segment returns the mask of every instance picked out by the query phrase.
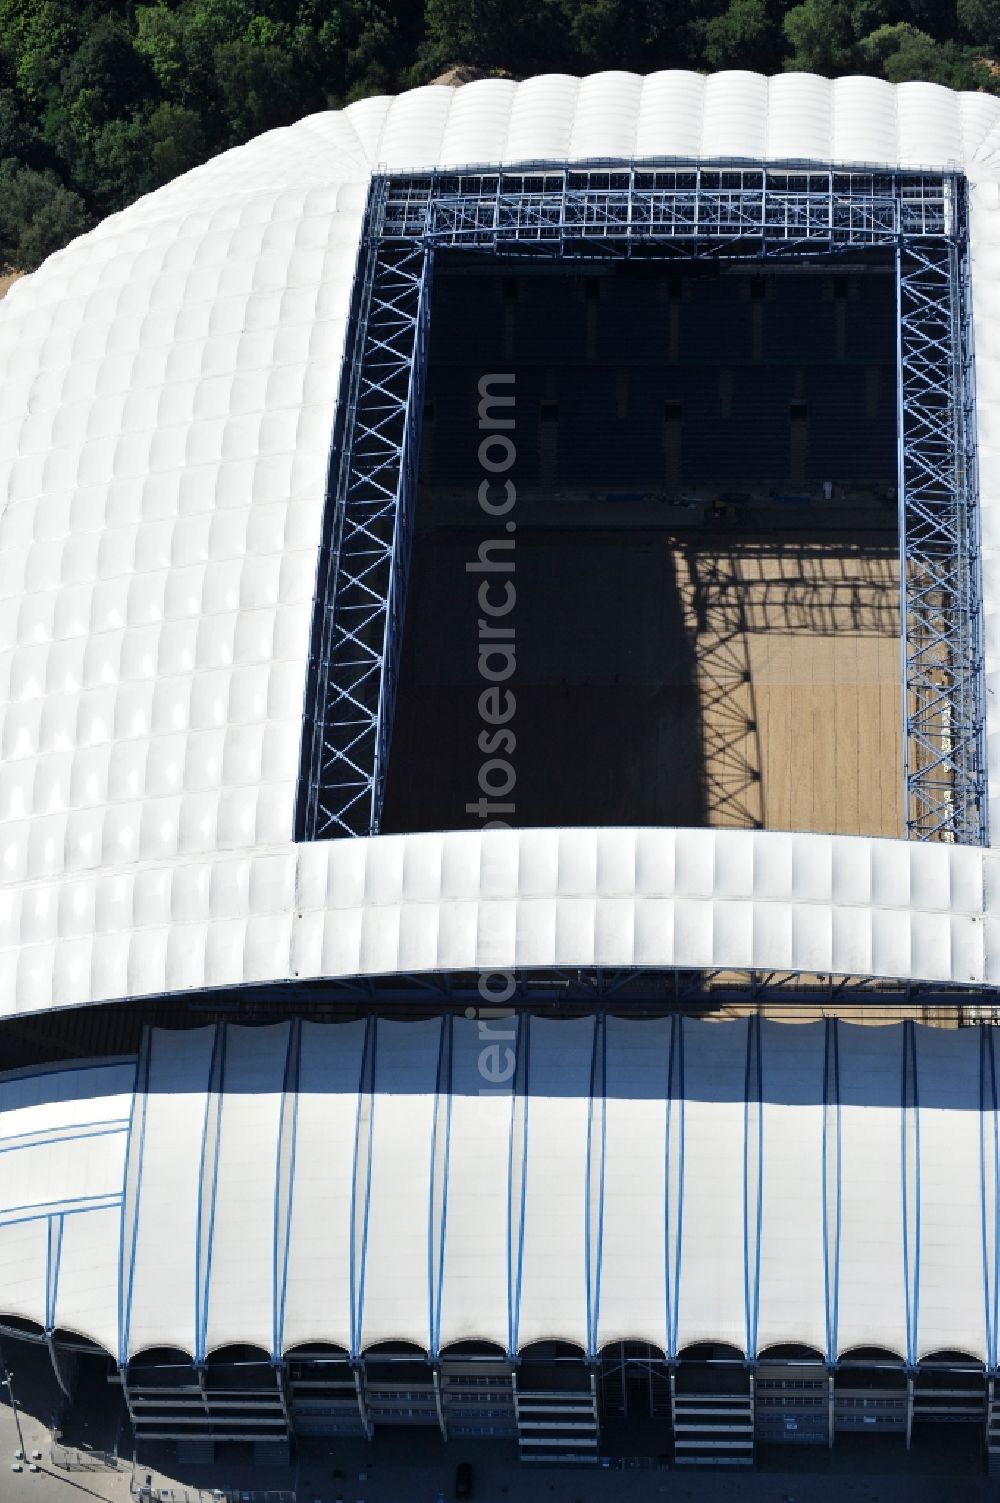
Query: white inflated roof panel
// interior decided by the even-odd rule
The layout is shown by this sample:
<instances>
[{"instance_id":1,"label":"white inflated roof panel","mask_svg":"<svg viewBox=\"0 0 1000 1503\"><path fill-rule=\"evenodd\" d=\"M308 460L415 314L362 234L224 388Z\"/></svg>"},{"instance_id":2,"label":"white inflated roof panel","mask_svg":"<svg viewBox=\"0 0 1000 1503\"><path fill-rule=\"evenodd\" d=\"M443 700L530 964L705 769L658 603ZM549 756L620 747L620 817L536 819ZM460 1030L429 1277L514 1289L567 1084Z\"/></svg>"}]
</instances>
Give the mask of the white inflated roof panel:
<instances>
[{"instance_id":1,"label":"white inflated roof panel","mask_svg":"<svg viewBox=\"0 0 1000 1503\"><path fill-rule=\"evenodd\" d=\"M283 1343L286 1349L323 1338L348 1350L352 1347L351 1251L355 1145L358 1127L366 1029L360 1021L331 1029L303 1023L296 1116L294 1191L291 1202L287 1259L281 1263Z\"/></svg>"},{"instance_id":2,"label":"white inflated roof panel","mask_svg":"<svg viewBox=\"0 0 1000 1503\"><path fill-rule=\"evenodd\" d=\"M496 1185L508 1183L512 1168L511 1156L518 1026L512 1017L484 1017L471 1029L455 1029L452 1037L450 1118L448 1129L448 1215L446 1225L437 1347L469 1340L489 1341L505 1349L511 1340L509 1244L512 1230L508 1218L508 1199L496 1194Z\"/></svg>"},{"instance_id":3,"label":"white inflated roof panel","mask_svg":"<svg viewBox=\"0 0 1000 1503\"><path fill-rule=\"evenodd\" d=\"M761 1023L759 1138L760 1219L759 1262L755 1251L755 1276L758 1287L754 1305L758 1350L795 1341L822 1351L827 1347L825 1273L830 1263L825 1215L824 1139L831 1123L825 1102L827 1038L822 1022L787 1028L767 1021ZM801 1313L808 1306L814 1324L806 1331Z\"/></svg>"},{"instance_id":4,"label":"white inflated roof panel","mask_svg":"<svg viewBox=\"0 0 1000 1503\"><path fill-rule=\"evenodd\" d=\"M179 1033L159 1031L152 1035L149 1084L144 1103L142 1174L137 1176L133 1212L134 1237L128 1240L130 1255L123 1300L123 1349L127 1356L149 1348L174 1346L193 1357L197 1349L196 1306L191 1294L199 1284L199 1215L202 1200L191 1188L202 1183L206 1138L206 1116L217 1030L200 1029Z\"/></svg>"},{"instance_id":5,"label":"white inflated roof panel","mask_svg":"<svg viewBox=\"0 0 1000 1503\"><path fill-rule=\"evenodd\" d=\"M896 87L874 79L666 72L643 78L622 73L429 87L309 118L219 157L107 220L13 287L0 309L0 1008L28 1012L96 1000L299 977L485 964L682 964L861 972L976 983L996 979L990 876L979 855L965 865L976 900L925 906L914 897L817 898L811 869L784 881L794 842L748 832L691 834L671 890L649 895L619 873L595 890L585 867L567 867L579 890L521 892L522 871L565 837L544 831L490 906L476 892L435 896L419 915L366 891L346 903L352 873L382 869L373 846L348 855L295 848L292 824L317 557L351 283L368 183L373 170L610 157L812 161L962 170L970 180L987 689L1000 691L1000 319L1000 100L914 82ZM948 855L899 854L915 890L950 868ZM845 842L813 846L819 876L848 861ZM889 842L857 841L859 867L890 865ZM727 894L716 868L724 861L753 876L744 892ZM435 846L415 839L403 864L428 866L434 887ZM990 789L1000 789L1000 731L989 730ZM688 869L715 870L714 887L686 893ZM627 854L652 836L616 831ZM673 836L664 836L663 864L673 861Z\"/></svg>"},{"instance_id":6,"label":"white inflated roof panel","mask_svg":"<svg viewBox=\"0 0 1000 1503\"><path fill-rule=\"evenodd\" d=\"M542 1018L531 1024L520 1140L514 1142L515 1154L520 1147L522 1184L512 1231L511 1257L513 1280L511 1296L518 1347L561 1338L571 1329L579 1346L588 1347L589 1262L599 1254L597 1232L593 1222L593 1188L596 1172L590 1156L600 1154L600 1134L593 1131L591 1096L597 1023L592 1017L562 1023Z\"/></svg>"},{"instance_id":7,"label":"white inflated roof panel","mask_svg":"<svg viewBox=\"0 0 1000 1503\"><path fill-rule=\"evenodd\" d=\"M432 1211L443 1215L442 1198L433 1199L435 1129L446 1130L436 1109L437 1082L445 1020L434 1019L403 1027L380 1020L373 1024L373 1087L371 1092L368 1150L365 1164L366 1198L362 1253L357 1272L360 1342L363 1347L402 1338L426 1350L430 1344L433 1238L430 1232Z\"/></svg>"},{"instance_id":8,"label":"white inflated roof panel","mask_svg":"<svg viewBox=\"0 0 1000 1503\"><path fill-rule=\"evenodd\" d=\"M222 1068L222 1090L217 1150L205 1173L211 1177L209 1241L204 1276L206 1293L198 1351L199 1358L229 1344L248 1343L270 1350L273 1339L274 1300L277 1285L276 1236L278 1197L277 1173L282 1092L291 1025L281 1024L257 1029L227 1029Z\"/></svg>"},{"instance_id":9,"label":"white inflated roof panel","mask_svg":"<svg viewBox=\"0 0 1000 1503\"><path fill-rule=\"evenodd\" d=\"M644 1310L644 1330L658 1333L647 1337L660 1350L668 1349L672 1290L676 1287L678 1181L682 1162L681 1113L671 1094L671 1080L681 1066L674 1054L675 1033L667 1019L628 1023L609 1018L606 1023L609 1045L606 1054L604 1156L604 1220L601 1250L601 1282L597 1347L639 1338L631 1326L639 1309Z\"/></svg>"}]
</instances>

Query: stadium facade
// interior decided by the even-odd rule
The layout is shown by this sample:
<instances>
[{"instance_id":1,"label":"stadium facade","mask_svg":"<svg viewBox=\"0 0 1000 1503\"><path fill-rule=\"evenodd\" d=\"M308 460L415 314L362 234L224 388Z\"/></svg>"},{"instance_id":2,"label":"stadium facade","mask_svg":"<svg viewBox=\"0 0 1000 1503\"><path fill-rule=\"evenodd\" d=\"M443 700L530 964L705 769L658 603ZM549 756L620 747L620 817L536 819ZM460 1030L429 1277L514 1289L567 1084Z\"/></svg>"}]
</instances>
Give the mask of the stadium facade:
<instances>
[{"instance_id":1,"label":"stadium facade","mask_svg":"<svg viewBox=\"0 0 1000 1503\"><path fill-rule=\"evenodd\" d=\"M917 83L669 73L431 87L305 120L219 158L102 224L11 290L0 311L1 990L0 1331L48 1346L63 1394L99 1368L121 1384L138 1442L173 1441L197 1458L232 1440L279 1452L293 1435L371 1435L394 1423L517 1438L525 1458L591 1460L637 1417L678 1461L751 1460L757 1440L831 1444L837 1432L963 1421L1000 1444L1000 1106L993 1018L1000 987L998 875L1000 446L1000 101ZM488 818L509 793L502 757L473 771L448 822L462 679L442 627L430 654L408 647L451 607L455 577L435 575L464 495L487 496L491 534L469 533L477 648L506 643L497 601L516 534L524 575L545 575L549 534L575 528L578 648L556 642L523 702L570 725L576 753L554 769L526 749L542 817ZM807 728L792 667L764 657L777 593L786 637L809 636L810 682L849 688L858 730L848 759L820 710ZM594 670L653 553L665 612L645 640L687 680L654 680L639 647ZM809 738L812 783L842 789L836 814L775 814L768 770ZM820 1012L855 1002L910 1006L906 1020L876 1030L829 1017L792 1027L760 1015L775 999ZM702 738L697 766L642 738L652 705ZM613 406L628 484L605 481L586 429ZM854 631L891 731L864 739L869 681L829 655ZM630 536L619 595L597 593L608 548ZM502 673L484 674L472 698L502 728ZM635 751L630 775L606 762L618 742ZM729 427L767 391L768 417ZM598 729L597 689L623 719ZM785 540L808 573L786 584ZM918 1009L972 1027L928 1028Z\"/></svg>"}]
</instances>

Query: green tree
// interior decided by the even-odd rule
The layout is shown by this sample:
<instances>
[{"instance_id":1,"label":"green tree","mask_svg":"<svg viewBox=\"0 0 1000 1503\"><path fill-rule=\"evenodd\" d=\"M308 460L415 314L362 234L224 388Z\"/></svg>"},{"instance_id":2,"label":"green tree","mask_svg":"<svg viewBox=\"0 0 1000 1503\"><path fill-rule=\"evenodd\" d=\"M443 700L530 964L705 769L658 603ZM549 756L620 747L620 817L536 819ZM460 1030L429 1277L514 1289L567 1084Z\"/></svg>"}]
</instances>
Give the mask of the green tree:
<instances>
[{"instance_id":1,"label":"green tree","mask_svg":"<svg viewBox=\"0 0 1000 1503\"><path fill-rule=\"evenodd\" d=\"M730 0L728 7L722 14L708 20L704 29L704 60L711 69L746 68L768 72L780 67L783 41L782 30L775 20L767 0Z\"/></svg>"},{"instance_id":2,"label":"green tree","mask_svg":"<svg viewBox=\"0 0 1000 1503\"><path fill-rule=\"evenodd\" d=\"M198 165L207 155L205 135L200 117L196 112L180 105L162 102L152 113L149 119L152 175L156 184L162 184Z\"/></svg>"},{"instance_id":3,"label":"green tree","mask_svg":"<svg viewBox=\"0 0 1000 1503\"><path fill-rule=\"evenodd\" d=\"M555 0L569 45L561 44L550 66L580 72L612 67L647 73L661 67L701 66L703 39L699 31L701 5L706 0L690 0L683 6L666 0ZM721 0L708 0L716 6Z\"/></svg>"},{"instance_id":4,"label":"green tree","mask_svg":"<svg viewBox=\"0 0 1000 1503\"><path fill-rule=\"evenodd\" d=\"M126 119L117 118L106 123L95 135L91 145L93 158L94 194L105 211L118 210L157 185L152 168L152 138L149 126L142 118Z\"/></svg>"},{"instance_id":5,"label":"green tree","mask_svg":"<svg viewBox=\"0 0 1000 1503\"><path fill-rule=\"evenodd\" d=\"M957 19L961 33L968 42L983 45L993 53L1000 52L1000 0L957 0Z\"/></svg>"},{"instance_id":6,"label":"green tree","mask_svg":"<svg viewBox=\"0 0 1000 1503\"><path fill-rule=\"evenodd\" d=\"M50 254L90 227L91 219L80 196L64 187L53 172L37 172L8 159L0 165L0 261L23 270L33 270Z\"/></svg>"},{"instance_id":7,"label":"green tree","mask_svg":"<svg viewBox=\"0 0 1000 1503\"><path fill-rule=\"evenodd\" d=\"M859 53L871 67L893 83L923 77L935 82L946 65L939 46L928 34L907 23L881 26L859 43Z\"/></svg>"},{"instance_id":8,"label":"green tree","mask_svg":"<svg viewBox=\"0 0 1000 1503\"><path fill-rule=\"evenodd\" d=\"M430 72L455 64L466 64L485 71L505 69L517 74L532 71L532 60L541 57L551 59L559 55L561 34L563 55L567 51L565 23L545 0L426 0L427 43L424 52L424 61ZM560 65L550 60L546 65L550 69Z\"/></svg>"},{"instance_id":9,"label":"green tree","mask_svg":"<svg viewBox=\"0 0 1000 1503\"><path fill-rule=\"evenodd\" d=\"M23 99L15 89L0 85L0 150L24 162L37 165L39 157L44 154L38 130L31 117L31 112L25 109Z\"/></svg>"},{"instance_id":10,"label":"green tree","mask_svg":"<svg viewBox=\"0 0 1000 1503\"><path fill-rule=\"evenodd\" d=\"M324 91L324 104L361 97L374 92L391 92L416 71L421 82L436 69L419 58L426 34L423 0L316 0L316 24L308 33L314 41L298 43L303 53L315 46L314 63ZM313 12L307 0L299 9L302 16ZM299 25L300 38L305 28Z\"/></svg>"},{"instance_id":11,"label":"green tree","mask_svg":"<svg viewBox=\"0 0 1000 1503\"><path fill-rule=\"evenodd\" d=\"M859 52L866 63L890 82L897 83L915 80L925 80L956 88L974 88L980 86L987 76L967 50L957 46L954 41L939 42L926 33L905 22L890 26L883 26L864 38L859 45Z\"/></svg>"},{"instance_id":12,"label":"green tree","mask_svg":"<svg viewBox=\"0 0 1000 1503\"><path fill-rule=\"evenodd\" d=\"M60 86L62 70L82 43L85 29L86 12L57 0L27 0L26 4L14 0L0 0L0 46L13 63L16 86L28 105L41 111Z\"/></svg>"},{"instance_id":13,"label":"green tree","mask_svg":"<svg viewBox=\"0 0 1000 1503\"><path fill-rule=\"evenodd\" d=\"M87 118L95 127L131 112L150 100L156 88L156 80L145 59L136 49L126 25L115 16L105 15L95 20L60 71L59 90L64 98L71 101L85 96L87 100Z\"/></svg>"},{"instance_id":14,"label":"green tree","mask_svg":"<svg viewBox=\"0 0 1000 1503\"><path fill-rule=\"evenodd\" d=\"M240 41L227 41L217 45L214 54L215 73L229 140L240 141L293 119L300 113L301 89L290 54L274 45L259 46Z\"/></svg>"},{"instance_id":15,"label":"green tree","mask_svg":"<svg viewBox=\"0 0 1000 1503\"><path fill-rule=\"evenodd\" d=\"M660 68L800 68L832 75L861 70L897 81L919 77L1000 93L1000 82L983 60L1000 54L1000 0L697 0L0 0L0 154L3 158L0 255L33 264L63 238L229 146L308 113L427 79L454 63L508 76L623 68L645 73Z\"/></svg>"},{"instance_id":16,"label":"green tree","mask_svg":"<svg viewBox=\"0 0 1000 1503\"><path fill-rule=\"evenodd\" d=\"M162 4L137 6L135 13L135 48L148 63L165 100L182 101L189 90L190 64L186 43L187 38L183 15Z\"/></svg>"},{"instance_id":17,"label":"green tree","mask_svg":"<svg viewBox=\"0 0 1000 1503\"><path fill-rule=\"evenodd\" d=\"M788 68L830 74L850 69L853 62L855 38L850 10L845 0L805 0L787 12L784 18L784 33L792 50L784 65Z\"/></svg>"}]
</instances>

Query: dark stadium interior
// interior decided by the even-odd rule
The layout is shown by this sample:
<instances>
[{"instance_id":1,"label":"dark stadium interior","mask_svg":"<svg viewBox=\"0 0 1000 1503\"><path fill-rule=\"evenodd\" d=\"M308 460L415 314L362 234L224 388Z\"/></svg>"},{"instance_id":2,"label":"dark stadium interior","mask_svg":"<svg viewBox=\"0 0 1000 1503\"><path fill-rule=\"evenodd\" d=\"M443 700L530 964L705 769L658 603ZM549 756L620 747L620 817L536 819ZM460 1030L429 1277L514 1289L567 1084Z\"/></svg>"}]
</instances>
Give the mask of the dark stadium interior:
<instances>
[{"instance_id":1,"label":"dark stadium interior","mask_svg":"<svg viewBox=\"0 0 1000 1503\"><path fill-rule=\"evenodd\" d=\"M383 832L480 826L482 747L479 586L488 579L496 602L511 579L517 603L501 624L514 626L513 810L496 814L518 825L655 824L833 828L856 833L897 834L898 651L894 288L889 263L827 262L755 269L710 263L502 264L439 260L435 281L414 547ZM514 372L516 458L493 483L514 482L517 502L503 521L485 515L476 497L487 472L479 459L478 383L483 376ZM514 559L514 573L469 573L481 546L507 537L515 546L486 556ZM853 719L850 744L837 745L838 803L823 803L834 769L832 724ZM790 725L810 725L797 764L786 744ZM886 769L872 768L866 733L886 750ZM843 644L849 635L863 645L844 670ZM877 805L865 790L885 786Z\"/></svg>"}]
</instances>

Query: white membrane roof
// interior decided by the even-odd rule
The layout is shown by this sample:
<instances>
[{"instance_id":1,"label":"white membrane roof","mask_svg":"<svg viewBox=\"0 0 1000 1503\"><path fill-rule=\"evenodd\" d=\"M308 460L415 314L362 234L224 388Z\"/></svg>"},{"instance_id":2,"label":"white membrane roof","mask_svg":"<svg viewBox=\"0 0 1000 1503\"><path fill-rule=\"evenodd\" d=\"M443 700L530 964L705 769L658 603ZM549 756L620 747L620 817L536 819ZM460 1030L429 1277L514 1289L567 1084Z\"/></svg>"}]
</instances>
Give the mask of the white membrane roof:
<instances>
[{"instance_id":1,"label":"white membrane roof","mask_svg":"<svg viewBox=\"0 0 1000 1503\"><path fill-rule=\"evenodd\" d=\"M292 838L307 659L328 457L359 230L371 172L477 164L641 157L862 164L964 171L970 184L992 829L1000 833L1000 721L992 712L1000 662L1000 99L863 78L611 74L426 88L310 118L223 155L103 223L15 286L0 305L0 1014L240 982L450 966L612 962L841 970L976 983L997 981L992 857L869 841L704 832L534 832L514 840L453 836L361 843L353 851L297 849Z\"/></svg>"},{"instance_id":2,"label":"white membrane roof","mask_svg":"<svg viewBox=\"0 0 1000 1503\"><path fill-rule=\"evenodd\" d=\"M990 1027L945 1031L907 1023L878 1028L846 1024L494 1017L213 1028L148 1034L138 1059L0 1077L0 1314L96 1340L119 1361L168 1345L200 1360L230 1343L250 1343L274 1358L303 1343L325 1342L356 1355L381 1342L411 1342L433 1355L460 1341L484 1341L514 1353L546 1339L570 1342L588 1354L621 1340L641 1340L672 1356L704 1341L727 1343L753 1358L782 1343L806 1344L831 1361L872 1346L911 1362L948 1350L996 1366L1000 1245L997 1240L1000 1035Z\"/></svg>"}]
</instances>

